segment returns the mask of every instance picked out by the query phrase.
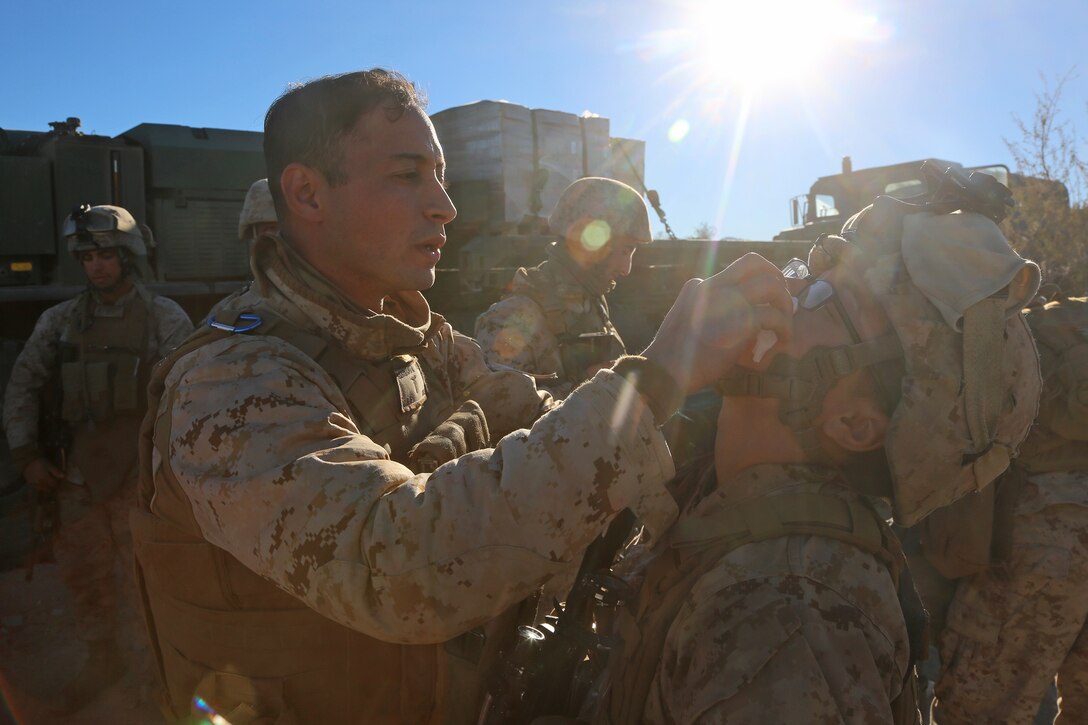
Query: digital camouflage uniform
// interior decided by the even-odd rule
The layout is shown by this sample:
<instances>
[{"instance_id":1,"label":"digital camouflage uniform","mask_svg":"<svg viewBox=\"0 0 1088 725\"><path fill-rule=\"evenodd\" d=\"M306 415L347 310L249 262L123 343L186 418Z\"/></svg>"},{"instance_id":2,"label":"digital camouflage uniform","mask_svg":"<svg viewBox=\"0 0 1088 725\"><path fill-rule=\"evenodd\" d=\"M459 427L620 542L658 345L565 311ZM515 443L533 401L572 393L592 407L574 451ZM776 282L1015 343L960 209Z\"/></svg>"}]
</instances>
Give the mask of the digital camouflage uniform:
<instances>
[{"instance_id":1,"label":"digital camouflage uniform","mask_svg":"<svg viewBox=\"0 0 1088 725\"><path fill-rule=\"evenodd\" d=\"M415 427L431 401L478 395L495 439L538 415L543 401L528 378L518 373L490 373L478 347L431 312L421 294L408 291L387 299L384 314L365 313L343 298L283 244L265 237L255 247L255 284L223 306L218 320L244 310L268 320L282 319L367 366L401 371L361 398L300 348L262 330L216 337L160 367L151 389L161 400L145 422L141 502L132 520L149 617L175 716L184 716L196 691L233 722L258 715L280 722L425 722L452 705L463 709L448 722L475 721L474 690L457 686L456 642L436 647L510 609L552 576L565 573L615 513L629 506L657 533L673 519L676 506L662 485L672 474L672 461L647 406L626 381L607 370L528 430L518 430L429 474L414 474L403 462L404 452L422 433L401 426L371 432L369 406L391 405L398 420ZM415 362L423 367L427 393L422 408L401 405L420 401L420 388L406 372ZM621 425L610 425L620 404L626 406Z\"/></svg>"},{"instance_id":2,"label":"digital camouflage uniform","mask_svg":"<svg viewBox=\"0 0 1088 725\"><path fill-rule=\"evenodd\" d=\"M1003 526L1012 525L1005 556L979 573L959 580L948 611L947 624L940 642L942 671L935 685L937 719L943 725L967 723L1031 722L1056 673L1060 701L1059 722L1082 722L1088 713L1088 434L1088 300L1066 298L1026 311L1040 347L1045 384L1040 415L1017 463L1025 478L1013 494L1011 522L994 521L994 539L1009 538Z\"/></svg>"},{"instance_id":3,"label":"digital camouflage uniform","mask_svg":"<svg viewBox=\"0 0 1088 725\"><path fill-rule=\"evenodd\" d=\"M583 381L589 365L616 359L625 352L622 340L611 321L605 294L608 290L587 277L559 244L549 247L549 260L531 269L520 268L515 274L509 294L479 316L476 323L475 336L489 361L542 376L557 375L555 380L541 379L538 384L560 399ZM588 333L595 333L600 337L577 339ZM595 356L589 348L593 344L600 352Z\"/></svg>"},{"instance_id":4,"label":"digital camouflage uniform","mask_svg":"<svg viewBox=\"0 0 1088 725\"><path fill-rule=\"evenodd\" d=\"M865 368L874 380L887 380L890 370L870 366L883 361L903 361L895 383L901 386L883 443L887 472L871 461L847 474L800 466L753 466L719 488L712 467L694 465L669 486L687 504L662 545L627 564L639 573L638 597L621 611L616 630L623 645L609 660L611 686L596 714L601 723L775 722L916 723L911 662L924 657L919 626L921 606L904 566L903 551L883 519L893 511L897 520L915 522L937 507L990 484L1025 437L1037 410L1040 383L1035 348L1019 309L1038 287L1038 268L1015 255L992 221L977 215L919 215L918 246L881 236L885 248L865 246L867 232L828 238L809 255L815 275L841 264L854 271L887 316L891 332L838 347L812 347L800 358L777 355L764 370L734 368L717 385L723 395L777 399L779 419L792 430L799 446L817 460L822 456L813 417L822 409L824 395L842 378ZM978 337L990 346L994 378L964 385L966 340ZM959 258L971 259L978 274L967 286L930 275ZM968 431L973 392L986 394L985 424ZM861 492L872 492L888 499L880 513ZM900 233L913 223L900 217ZM929 455L916 455L923 444Z\"/></svg>"},{"instance_id":5,"label":"digital camouflage uniform","mask_svg":"<svg viewBox=\"0 0 1088 725\"><path fill-rule=\"evenodd\" d=\"M1061 710L1057 722L1081 722L1088 707L1088 492L1088 471L1032 474L1015 504L1011 557L1007 564L959 581L940 643L942 670L934 688L938 702L934 720L942 725L965 723L1032 723L1049 685L1057 673Z\"/></svg>"},{"instance_id":6,"label":"digital camouflage uniform","mask_svg":"<svg viewBox=\"0 0 1088 725\"><path fill-rule=\"evenodd\" d=\"M549 227L560 241L548 248L548 260L532 269L519 268L504 299L493 305L477 319L475 335L491 365L510 367L551 379L541 379L539 384L561 399L598 369L625 354L625 346L610 318L606 295L616 286L606 265L614 243L650 244L652 240L647 205L638 191L614 179L587 176L567 186L549 217Z\"/></svg>"},{"instance_id":7,"label":"digital camouflage uniform","mask_svg":"<svg viewBox=\"0 0 1088 725\"><path fill-rule=\"evenodd\" d=\"M892 574L886 562L850 543L812 535L794 535L738 546L704 567L690 587L668 629L643 710L612 717L610 722L683 723L892 723L891 702L899 696L909 669L909 641ZM653 556L685 558L686 545L677 539L693 523L706 530L727 528L714 518L737 513L742 504L758 501L772 510L784 494L825 495L867 518L890 539L892 535L864 501L833 471L817 467L769 465L751 467L719 489L714 466L698 466L675 488L697 489L694 502L683 510L669 540L671 545ZM666 596L650 583L656 565L651 561L638 566L647 572L634 628L652 629L659 601ZM637 659L642 655L637 647L621 651L620 659ZM613 699L624 700L627 691L621 690Z\"/></svg>"},{"instance_id":8,"label":"digital camouflage uniform","mask_svg":"<svg viewBox=\"0 0 1088 725\"><path fill-rule=\"evenodd\" d=\"M173 300L151 295L138 284L114 304L101 304L95 291L87 291L44 312L13 367L4 402L4 425L14 460L21 468L43 455L39 442L40 393L63 359L67 370L78 371L80 341L99 341L99 329L138 318L128 332L132 339L108 341L116 348L120 342L140 358L139 372L128 392L134 394L126 410L120 411L117 397L107 403L105 415L96 400L89 401L99 417L91 422L77 391L65 389L64 411L74 434L68 457L68 480L58 488L61 523L54 542L54 550L62 576L72 596L80 636L85 640L100 641L113 638L119 591L114 581L114 565L119 561L124 583L121 594L132 599L130 570L131 546L127 523L128 511L134 502L138 429L143 413L143 399L136 388L146 383L149 366L182 341L193 329L188 316ZM93 358L96 351L88 349L87 356ZM105 388L97 393L110 395ZM72 376L62 376L66 384Z\"/></svg>"}]
</instances>

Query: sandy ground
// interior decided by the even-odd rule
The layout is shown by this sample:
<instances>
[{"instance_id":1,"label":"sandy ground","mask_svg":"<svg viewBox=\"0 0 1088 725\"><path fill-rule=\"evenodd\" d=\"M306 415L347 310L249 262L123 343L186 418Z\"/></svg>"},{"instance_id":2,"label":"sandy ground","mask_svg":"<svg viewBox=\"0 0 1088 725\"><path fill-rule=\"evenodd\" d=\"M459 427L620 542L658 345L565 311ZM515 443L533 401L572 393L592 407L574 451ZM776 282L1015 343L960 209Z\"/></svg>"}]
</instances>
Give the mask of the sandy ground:
<instances>
[{"instance_id":1,"label":"sandy ground","mask_svg":"<svg viewBox=\"0 0 1088 725\"><path fill-rule=\"evenodd\" d=\"M131 664L125 676L79 713L61 716L53 712L51 706L61 689L78 671L85 657L84 647L77 634L69 597L60 580L55 564L38 564L32 582L25 582L22 569L0 572L0 683L6 708L0 708L0 723L95 725L139 725L164 722L157 708L151 704L154 679L147 656L135 650L143 641L142 624L134 609L124 614L125 630L121 637Z\"/></svg>"}]
</instances>

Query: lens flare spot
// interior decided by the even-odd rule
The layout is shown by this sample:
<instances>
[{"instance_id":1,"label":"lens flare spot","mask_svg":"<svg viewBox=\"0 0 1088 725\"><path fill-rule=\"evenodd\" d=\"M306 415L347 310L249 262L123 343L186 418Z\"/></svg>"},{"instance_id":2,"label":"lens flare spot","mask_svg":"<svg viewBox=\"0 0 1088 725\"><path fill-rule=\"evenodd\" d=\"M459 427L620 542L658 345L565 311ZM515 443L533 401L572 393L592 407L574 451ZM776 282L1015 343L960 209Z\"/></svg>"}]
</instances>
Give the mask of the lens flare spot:
<instances>
[{"instance_id":1,"label":"lens flare spot","mask_svg":"<svg viewBox=\"0 0 1088 725\"><path fill-rule=\"evenodd\" d=\"M684 119L679 119L672 124L668 131L667 135L669 140L674 143L679 143L687 136L690 130L690 125L688 121Z\"/></svg>"},{"instance_id":2,"label":"lens flare spot","mask_svg":"<svg viewBox=\"0 0 1088 725\"><path fill-rule=\"evenodd\" d=\"M588 251L598 251L606 245L611 237L611 232L610 225L604 220L598 219L592 221L586 225L582 232L581 241L584 248Z\"/></svg>"}]
</instances>

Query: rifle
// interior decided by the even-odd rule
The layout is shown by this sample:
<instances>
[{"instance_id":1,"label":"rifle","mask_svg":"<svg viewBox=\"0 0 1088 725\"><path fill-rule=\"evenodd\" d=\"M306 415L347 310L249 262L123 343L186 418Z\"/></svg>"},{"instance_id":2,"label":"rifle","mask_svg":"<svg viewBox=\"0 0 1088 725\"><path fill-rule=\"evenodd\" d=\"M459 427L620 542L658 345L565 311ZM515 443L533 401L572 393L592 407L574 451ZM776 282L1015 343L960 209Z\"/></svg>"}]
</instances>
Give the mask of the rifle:
<instances>
[{"instance_id":1,"label":"rifle","mask_svg":"<svg viewBox=\"0 0 1088 725\"><path fill-rule=\"evenodd\" d=\"M72 429L64 420L62 415L63 395L60 372L65 352L61 344L52 374L41 392L40 401L39 436L46 459L62 471L67 471L67 455L72 443ZM29 582L33 579L36 563L52 560L52 541L60 527L60 502L56 489L48 491L31 491L32 501L33 530L32 547L25 560L25 580Z\"/></svg>"},{"instance_id":2,"label":"rifle","mask_svg":"<svg viewBox=\"0 0 1088 725\"><path fill-rule=\"evenodd\" d=\"M520 626L514 648L502 657L496 672L492 673L478 725L503 725L529 722L538 717L550 715L576 717L587 694L607 663L608 654L617 642L605 633L607 618L602 615L618 606L628 594L628 586L610 571L611 563L633 528L636 516L629 510L623 510L604 533L588 547L581 563L576 580L564 603L555 602L555 613L536 626Z\"/></svg>"}]
</instances>

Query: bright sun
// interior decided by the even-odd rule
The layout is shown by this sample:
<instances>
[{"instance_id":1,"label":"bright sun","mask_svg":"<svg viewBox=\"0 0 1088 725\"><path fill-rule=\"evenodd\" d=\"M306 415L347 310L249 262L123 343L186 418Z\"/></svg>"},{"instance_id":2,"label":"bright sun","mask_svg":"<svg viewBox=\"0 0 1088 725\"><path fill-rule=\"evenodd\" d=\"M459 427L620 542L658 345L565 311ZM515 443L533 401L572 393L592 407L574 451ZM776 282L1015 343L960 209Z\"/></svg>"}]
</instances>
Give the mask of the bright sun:
<instances>
[{"instance_id":1,"label":"bright sun","mask_svg":"<svg viewBox=\"0 0 1088 725\"><path fill-rule=\"evenodd\" d=\"M676 71L689 74L703 90L736 91L747 94L783 84L801 84L818 91L823 76L831 71L836 54L862 43L881 40L886 30L875 14L859 9L859 3L848 0L677 0L670 15L677 19L676 27L659 35L657 40L668 55L678 55L682 60Z\"/></svg>"}]
</instances>

